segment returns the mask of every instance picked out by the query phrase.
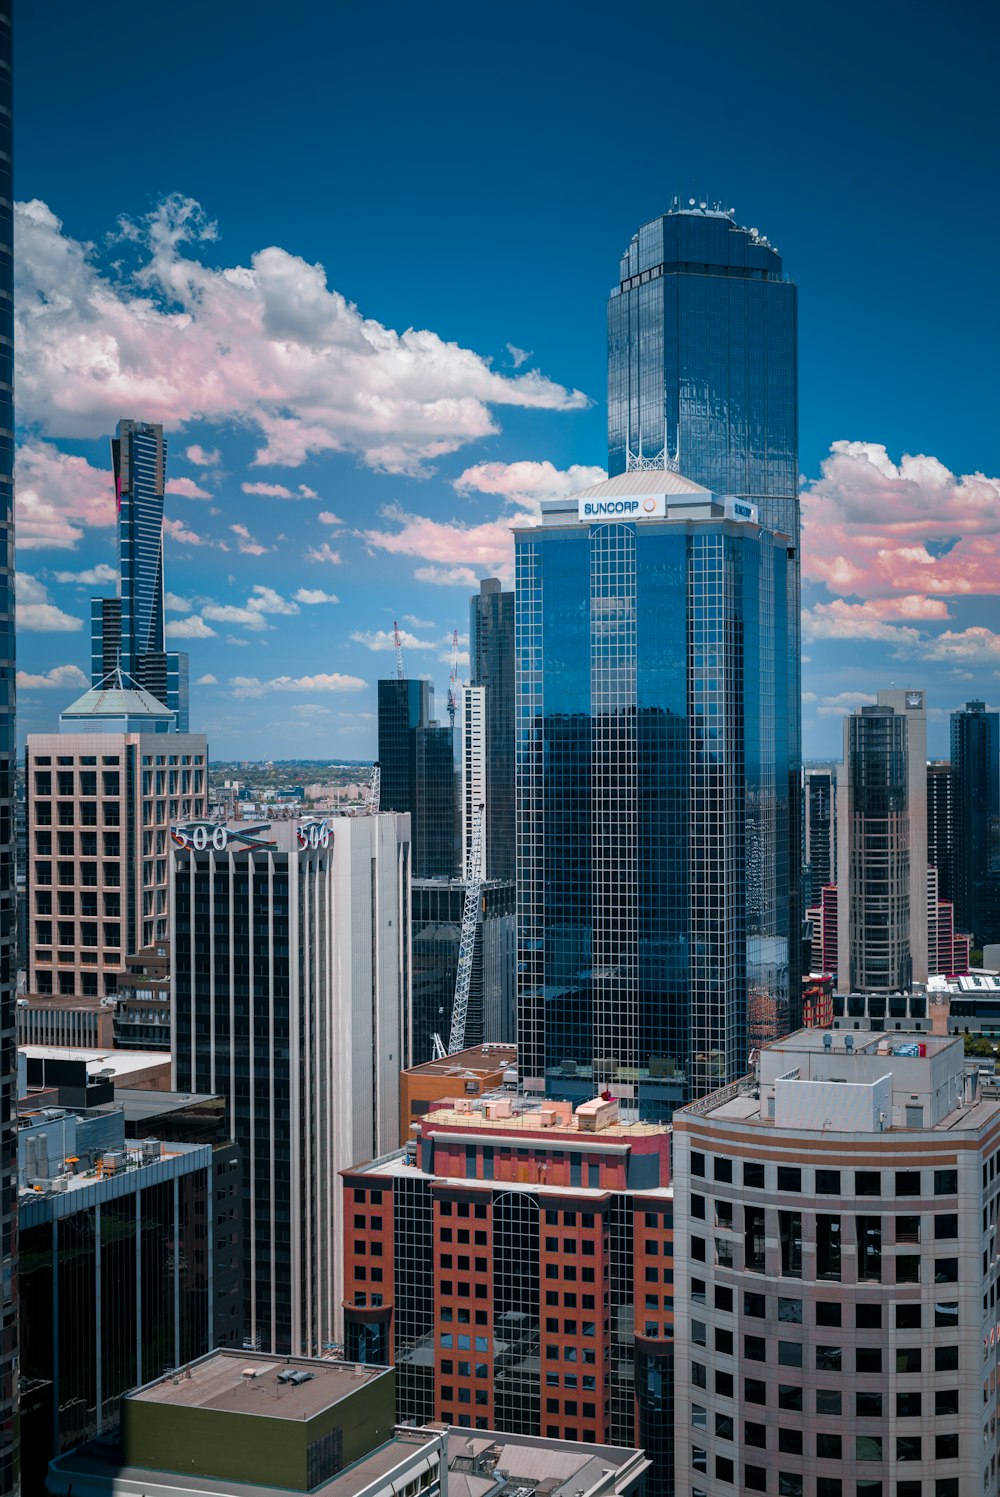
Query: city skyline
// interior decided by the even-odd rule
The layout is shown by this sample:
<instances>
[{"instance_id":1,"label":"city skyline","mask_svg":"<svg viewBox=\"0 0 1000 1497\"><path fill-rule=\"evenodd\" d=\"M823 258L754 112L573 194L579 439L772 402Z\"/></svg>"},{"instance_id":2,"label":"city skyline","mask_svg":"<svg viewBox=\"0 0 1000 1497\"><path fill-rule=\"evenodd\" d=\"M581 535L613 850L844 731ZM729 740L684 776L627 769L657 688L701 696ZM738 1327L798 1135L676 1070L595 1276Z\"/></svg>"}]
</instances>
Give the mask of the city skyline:
<instances>
[{"instance_id":1,"label":"city skyline","mask_svg":"<svg viewBox=\"0 0 1000 1497\"><path fill-rule=\"evenodd\" d=\"M434 184L412 234L388 232L397 213L416 220L411 144L386 162L385 121L363 139L350 117L355 83L322 122L299 87L273 143L289 153L288 189L246 193L221 170L215 115L199 140L164 135L152 109L127 143L115 138L115 170L80 172L78 156L61 151L99 37L71 12L55 54L28 8L21 19L20 320L21 733L50 729L87 672L87 599L111 580L115 502L106 445L119 418L163 421L171 448L166 566L171 646L192 654L192 719L220 755L272 756L292 723L302 753L358 758L375 753L375 684L390 666L392 619L400 618L409 671L432 676L443 701L455 626L465 645L468 598L486 575L510 583L510 522L601 477L605 455L604 304L635 225L667 209L674 194L723 203L777 244L799 290L804 613L804 755L837 758L841 717L889 680L921 678L928 691L930 753L946 754L949 713L976 694L993 706L1000 639L990 626L997 544L999 457L989 420L989 285L933 281L941 295L923 295L941 255L876 188L867 156L872 130L890 154L900 200L928 203L942 150L952 159L957 191L981 177L977 132L914 104L901 80L930 41L922 13L899 42L900 76L869 96L865 62L844 63L862 102L849 130L815 123L818 183L836 167L837 199L803 184L804 151L768 128L764 148L717 124L645 142L619 171L599 213L583 215L554 275L544 269L560 217L585 204L584 151L559 141L563 117L542 116L539 141L569 167L545 201L518 169L538 148L520 118L500 140L476 112L455 159L489 142L498 167L492 201L475 184L469 253L461 252L459 208ZM736 26L716 56L717 78L740 84L733 107L748 100L743 71L767 91L783 62ZM949 215L955 258L983 264L995 207ZM297 196L323 147L334 147L347 187L333 208ZM443 140L462 111L464 83L415 124L417 141ZM676 40L687 58L679 103L695 101L704 46L685 21ZM170 58L169 88L196 86L203 50ZM254 13L232 56L237 73L265 44ZM573 53L592 67L599 37L583 16ZM219 92L251 141L257 129L226 78ZM910 140L904 152L886 122L905 93ZM496 85L510 56L507 39L484 65ZM99 132L87 132L92 166L113 160ZM401 27L384 60L395 78L407 43ZM428 74L447 77L455 56L444 43ZM377 154L385 169L376 194L361 185ZM955 355L960 326L963 381L941 379ZM529 97L543 88L534 64L522 60ZM352 19L351 46L373 44L364 22ZM199 16L208 56L217 21ZM280 45L273 60L280 76L291 62ZM819 37L805 44L821 70ZM547 19L538 40L555 45Z\"/></svg>"}]
</instances>

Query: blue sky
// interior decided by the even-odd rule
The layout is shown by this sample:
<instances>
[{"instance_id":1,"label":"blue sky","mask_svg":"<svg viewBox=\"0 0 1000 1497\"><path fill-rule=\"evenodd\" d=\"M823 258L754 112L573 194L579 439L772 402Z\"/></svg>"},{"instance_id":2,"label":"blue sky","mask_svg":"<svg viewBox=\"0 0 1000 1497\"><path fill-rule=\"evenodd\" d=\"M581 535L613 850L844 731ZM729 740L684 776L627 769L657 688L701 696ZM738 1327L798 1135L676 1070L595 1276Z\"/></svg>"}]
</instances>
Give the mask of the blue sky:
<instances>
[{"instance_id":1,"label":"blue sky","mask_svg":"<svg viewBox=\"0 0 1000 1497\"><path fill-rule=\"evenodd\" d=\"M606 460L604 305L625 243L678 192L719 198L775 242L800 289L800 463L804 479L804 738L808 756L838 755L841 713L891 680L928 688L932 753L946 753L946 713L972 695L1000 698L1000 462L997 395L995 13L974 4L748 8L571 5L333 7L302 3L131 5L21 2L16 8L19 317L20 731L49 728L88 665L87 600L114 557L108 438L118 414L165 420L171 444L167 578L177 643L192 655L193 713L217 756L363 756L374 751L375 680L392 669L387 637L396 616L406 630L408 669L433 675L443 713L451 629L466 631L469 581L507 564L507 527L545 496L589 482Z\"/></svg>"}]
</instances>

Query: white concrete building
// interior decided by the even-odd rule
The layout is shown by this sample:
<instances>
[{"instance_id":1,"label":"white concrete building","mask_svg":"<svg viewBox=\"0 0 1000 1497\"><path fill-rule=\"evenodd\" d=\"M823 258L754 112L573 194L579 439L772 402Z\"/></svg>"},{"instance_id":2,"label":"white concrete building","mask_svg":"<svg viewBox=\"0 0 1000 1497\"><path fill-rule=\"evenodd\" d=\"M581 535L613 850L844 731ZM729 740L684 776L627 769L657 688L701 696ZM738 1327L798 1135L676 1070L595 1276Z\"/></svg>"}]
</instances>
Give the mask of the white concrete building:
<instances>
[{"instance_id":1,"label":"white concrete building","mask_svg":"<svg viewBox=\"0 0 1000 1497\"><path fill-rule=\"evenodd\" d=\"M221 1092L228 1101L234 1134L243 1149L245 1180L244 1275L247 1340L264 1351L317 1355L342 1340L341 1257L344 1228L338 1170L396 1148L399 1134L398 1078L402 1066L410 985L409 816L384 814L257 824L192 823L174 828L172 939L173 1079L178 1090Z\"/></svg>"},{"instance_id":2,"label":"white concrete building","mask_svg":"<svg viewBox=\"0 0 1000 1497\"><path fill-rule=\"evenodd\" d=\"M997 1418L1000 1381L997 1226L1000 1209L1000 1092L978 1095L975 1078L966 1076L961 1038L804 1030L761 1051L758 1074L698 1101L674 1115L675 1219L685 1227L675 1235L676 1497L766 1492L794 1497L958 1497L999 1491Z\"/></svg>"}]
</instances>

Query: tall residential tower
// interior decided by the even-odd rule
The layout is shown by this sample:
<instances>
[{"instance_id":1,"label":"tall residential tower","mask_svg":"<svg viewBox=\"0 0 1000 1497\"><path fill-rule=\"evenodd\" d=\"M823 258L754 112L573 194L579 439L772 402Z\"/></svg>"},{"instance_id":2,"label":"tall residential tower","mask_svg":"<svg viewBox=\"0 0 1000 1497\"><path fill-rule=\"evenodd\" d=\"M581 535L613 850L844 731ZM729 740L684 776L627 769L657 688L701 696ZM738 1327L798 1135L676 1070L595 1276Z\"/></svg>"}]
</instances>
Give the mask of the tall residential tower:
<instances>
[{"instance_id":1,"label":"tall residential tower","mask_svg":"<svg viewBox=\"0 0 1000 1497\"><path fill-rule=\"evenodd\" d=\"M1000 713L986 710L985 702L973 701L951 716L951 753L954 830L953 889L956 923L964 930L971 931L978 945L1000 941Z\"/></svg>"}]
</instances>

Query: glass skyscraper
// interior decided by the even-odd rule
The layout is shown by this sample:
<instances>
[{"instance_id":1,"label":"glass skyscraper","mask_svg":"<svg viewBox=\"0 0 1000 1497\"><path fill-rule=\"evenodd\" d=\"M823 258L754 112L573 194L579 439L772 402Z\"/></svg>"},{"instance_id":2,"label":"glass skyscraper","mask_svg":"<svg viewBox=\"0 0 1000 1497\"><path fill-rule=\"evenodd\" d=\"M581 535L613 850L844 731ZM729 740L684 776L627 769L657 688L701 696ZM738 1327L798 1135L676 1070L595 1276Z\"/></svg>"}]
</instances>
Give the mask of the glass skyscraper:
<instances>
[{"instance_id":1,"label":"glass skyscraper","mask_svg":"<svg viewBox=\"0 0 1000 1497\"><path fill-rule=\"evenodd\" d=\"M488 877L513 881L516 875L514 620L514 592L504 591L496 578L482 580L479 593L470 599L470 684L485 690L486 845Z\"/></svg>"},{"instance_id":2,"label":"glass skyscraper","mask_svg":"<svg viewBox=\"0 0 1000 1497\"><path fill-rule=\"evenodd\" d=\"M951 768L953 784L953 889L956 928L973 934L976 944L1000 941L1000 715L981 701L971 701L961 710L951 715Z\"/></svg>"},{"instance_id":3,"label":"glass skyscraper","mask_svg":"<svg viewBox=\"0 0 1000 1497\"><path fill-rule=\"evenodd\" d=\"M786 718L791 882L789 895L792 930L801 925L801 800L799 529L797 429L797 288L784 273L780 255L759 230L738 226L731 212L706 202L674 200L671 210L641 226L621 258L619 280L608 301L609 477L658 466L677 471L719 495L738 498L758 506L762 526L790 537L788 592L789 707ZM793 940L790 1022L798 1024L798 942Z\"/></svg>"},{"instance_id":4,"label":"glass skyscraper","mask_svg":"<svg viewBox=\"0 0 1000 1497\"><path fill-rule=\"evenodd\" d=\"M163 540L166 442L161 425L122 419L111 444L116 497L120 582L120 595L117 599L93 598L91 608L92 652L92 684L96 686L118 667L175 712L177 732L189 731L188 657L185 653L165 651Z\"/></svg>"},{"instance_id":5,"label":"glass skyscraper","mask_svg":"<svg viewBox=\"0 0 1000 1497\"><path fill-rule=\"evenodd\" d=\"M790 861L790 793L788 718L793 711L787 638L791 540L760 525L753 505L721 501L706 488L664 469L623 475L571 499L545 501L539 526L515 530L518 739L519 1046L525 1086L576 1101L606 1087L643 1118L669 1118L674 1108L746 1073L749 1007L785 1032L792 1004L789 963L798 943L790 895L800 854Z\"/></svg>"},{"instance_id":6,"label":"glass skyscraper","mask_svg":"<svg viewBox=\"0 0 1000 1497\"><path fill-rule=\"evenodd\" d=\"M16 1491L18 1486L17 1458L18 1448L17 1401L16 1149L14 1112L16 959L14 782L16 762L15 697L13 464L14 460L12 144L12 7L0 2L0 1290L0 1495Z\"/></svg>"},{"instance_id":7,"label":"glass skyscraper","mask_svg":"<svg viewBox=\"0 0 1000 1497\"><path fill-rule=\"evenodd\" d=\"M378 681L378 749L380 768L380 804L383 809L411 814L413 876L418 878L451 877L456 870L456 785L453 730L433 720L433 685L426 680L390 678Z\"/></svg>"}]
</instances>

